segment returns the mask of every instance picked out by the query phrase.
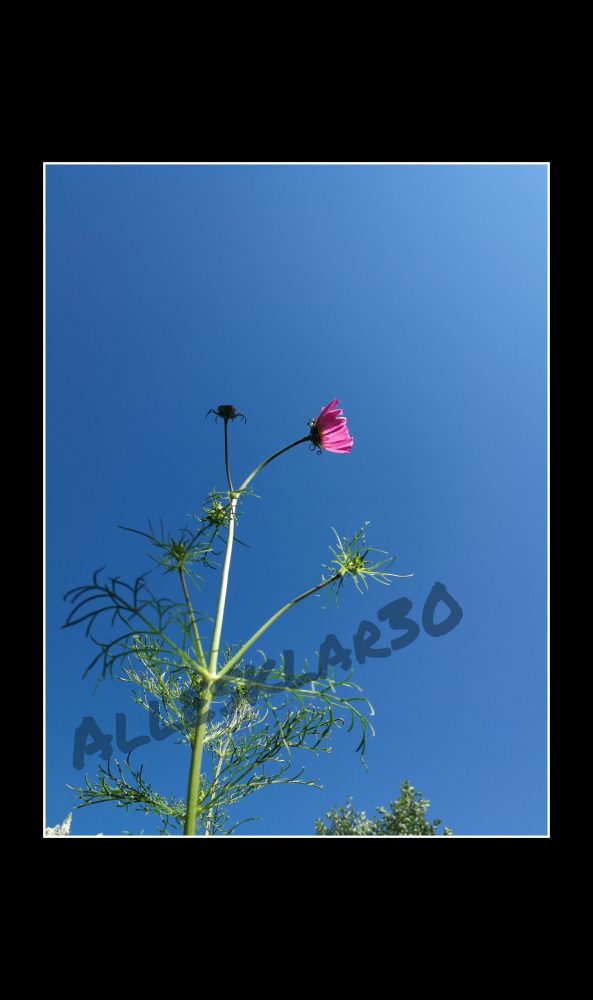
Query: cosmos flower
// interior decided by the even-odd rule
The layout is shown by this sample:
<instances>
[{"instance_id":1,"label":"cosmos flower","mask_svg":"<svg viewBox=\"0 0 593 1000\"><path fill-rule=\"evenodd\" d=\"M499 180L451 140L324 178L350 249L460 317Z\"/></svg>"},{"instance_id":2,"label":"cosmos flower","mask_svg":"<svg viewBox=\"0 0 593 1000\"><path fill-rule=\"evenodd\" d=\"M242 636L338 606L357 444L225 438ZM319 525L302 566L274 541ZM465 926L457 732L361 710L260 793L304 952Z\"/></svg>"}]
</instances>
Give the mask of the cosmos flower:
<instances>
[{"instance_id":1,"label":"cosmos flower","mask_svg":"<svg viewBox=\"0 0 593 1000\"><path fill-rule=\"evenodd\" d=\"M313 445L323 450L338 453L349 453L352 449L354 439L350 436L342 410L337 407L339 400L335 398L323 408L317 418L309 422Z\"/></svg>"}]
</instances>

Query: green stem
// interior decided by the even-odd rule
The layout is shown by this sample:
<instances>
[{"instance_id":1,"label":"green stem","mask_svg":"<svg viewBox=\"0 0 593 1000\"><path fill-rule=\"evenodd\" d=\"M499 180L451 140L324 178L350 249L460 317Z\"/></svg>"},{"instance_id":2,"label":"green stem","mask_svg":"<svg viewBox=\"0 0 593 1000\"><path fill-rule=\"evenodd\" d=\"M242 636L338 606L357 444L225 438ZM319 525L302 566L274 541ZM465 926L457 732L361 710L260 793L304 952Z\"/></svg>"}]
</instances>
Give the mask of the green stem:
<instances>
[{"instance_id":1,"label":"green stem","mask_svg":"<svg viewBox=\"0 0 593 1000\"><path fill-rule=\"evenodd\" d=\"M234 492L230 474L229 464L228 445L228 420L225 419L224 424L224 433L225 455L225 464L227 479L231 493Z\"/></svg>"},{"instance_id":2,"label":"green stem","mask_svg":"<svg viewBox=\"0 0 593 1000\"><path fill-rule=\"evenodd\" d=\"M339 579L344 574L340 571L333 576L303 593L285 605L264 623L226 664L217 676L217 680L221 679L243 656L245 653L257 640L278 618L301 601L324 588Z\"/></svg>"},{"instance_id":3,"label":"green stem","mask_svg":"<svg viewBox=\"0 0 593 1000\"><path fill-rule=\"evenodd\" d=\"M214 679L216 675L221 632L224 615L234 535L235 513L238 500L237 496L232 496L230 504L226 546L221 578L217 609L214 625L208 668L210 676Z\"/></svg>"},{"instance_id":4,"label":"green stem","mask_svg":"<svg viewBox=\"0 0 593 1000\"><path fill-rule=\"evenodd\" d=\"M238 497L233 496L231 500L227 539L218 602L208 666L208 679L205 690L200 701L198 718L192 751L192 757L188 787L187 810L184 835L195 835L195 825L197 813L203 745L206 732L208 711L212 700L212 683L216 673L219 647L227 590L234 532L234 515Z\"/></svg>"},{"instance_id":5,"label":"green stem","mask_svg":"<svg viewBox=\"0 0 593 1000\"><path fill-rule=\"evenodd\" d=\"M272 461L287 451L301 443L312 440L310 433L308 435L298 440L274 453L254 469L248 477L244 481L238 491L243 491L256 475L267 465Z\"/></svg>"},{"instance_id":6,"label":"green stem","mask_svg":"<svg viewBox=\"0 0 593 1000\"><path fill-rule=\"evenodd\" d=\"M185 576L181 565L179 571L180 580L189 614L190 618L190 623L192 628L194 641L194 647L199 664L205 669L206 667L206 662L200 638L196 619L186 582Z\"/></svg>"},{"instance_id":7,"label":"green stem","mask_svg":"<svg viewBox=\"0 0 593 1000\"><path fill-rule=\"evenodd\" d=\"M207 728L208 715L212 699L211 685L207 684L199 703L197 724L192 751L192 758L189 777L186 815L184 829L184 836L194 836L198 809L198 801L204 740Z\"/></svg>"},{"instance_id":8,"label":"green stem","mask_svg":"<svg viewBox=\"0 0 593 1000\"><path fill-rule=\"evenodd\" d=\"M208 677L205 689L200 700L198 720L192 750L192 757L188 787L187 809L184 835L195 835L195 824L197 815L203 747L207 726L208 713L212 699L212 684L216 675L221 632L224 615L234 535L235 517L238 497L231 489L225 555L222 569L217 608L208 663ZM225 421L225 458L229 483L230 479L228 468L227 421Z\"/></svg>"}]
</instances>

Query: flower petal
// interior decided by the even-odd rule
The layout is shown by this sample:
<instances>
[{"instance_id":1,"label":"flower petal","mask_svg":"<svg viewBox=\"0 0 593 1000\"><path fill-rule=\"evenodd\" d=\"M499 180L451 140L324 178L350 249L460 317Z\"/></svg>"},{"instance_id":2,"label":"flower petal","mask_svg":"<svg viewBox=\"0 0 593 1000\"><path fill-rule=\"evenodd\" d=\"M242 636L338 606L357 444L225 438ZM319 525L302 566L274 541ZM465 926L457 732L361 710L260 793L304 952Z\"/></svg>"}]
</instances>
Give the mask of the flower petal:
<instances>
[{"instance_id":1,"label":"flower petal","mask_svg":"<svg viewBox=\"0 0 593 1000\"><path fill-rule=\"evenodd\" d=\"M326 414L335 407L339 403L339 399L334 399L323 408L319 415L317 419L318 420Z\"/></svg>"}]
</instances>

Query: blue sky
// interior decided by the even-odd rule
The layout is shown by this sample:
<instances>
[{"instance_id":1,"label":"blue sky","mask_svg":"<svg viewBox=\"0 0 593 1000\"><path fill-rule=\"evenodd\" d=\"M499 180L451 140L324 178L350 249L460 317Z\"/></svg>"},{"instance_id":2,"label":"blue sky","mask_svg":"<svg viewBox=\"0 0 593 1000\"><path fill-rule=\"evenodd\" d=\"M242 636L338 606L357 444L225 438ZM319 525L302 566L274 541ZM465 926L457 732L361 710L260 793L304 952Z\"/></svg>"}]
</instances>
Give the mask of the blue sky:
<instances>
[{"instance_id":1,"label":"blue sky","mask_svg":"<svg viewBox=\"0 0 593 1000\"><path fill-rule=\"evenodd\" d=\"M234 817L261 817L241 830L246 834L312 834L316 818L349 796L368 813L394 798L406 777L432 802L430 814L465 835L541 835L546 833L546 372L546 166L55 166L46 167L47 471L47 823L58 824L75 804L69 786L96 772L97 756L88 756L82 772L72 767L74 732L84 716L93 716L104 732L115 733L115 713L127 713L128 737L147 734L147 716L130 702L127 685L81 678L91 652L82 632L61 629L67 611L62 595L102 566L126 578L146 569L146 545L116 525L144 527L149 516L175 528L188 524L209 490L225 485L222 428L203 415L221 403L234 403L249 419L231 426L232 465L239 479L268 454L307 433L306 421L337 395L356 441L351 455L316 455L301 445L271 465L255 482L261 499L246 502L234 556L224 632L229 642L248 635L282 603L318 582L333 532L352 533L367 520L369 542L398 556L396 571L415 575L361 595L349 587L337 609L312 598L287 615L265 636L268 656L293 648L299 664L332 632L348 647L362 619L376 621L388 643L394 634L376 616L389 601L407 597L416 621L435 582L443 583L464 611L461 623L444 637L421 634L406 648L356 667L356 678L375 707L376 736L369 743L366 772L357 760L354 734L337 734L331 755L303 761L324 789L274 788L252 797ZM188 753L171 739L133 752L158 791L184 795ZM102 805L74 813L73 834L154 832L152 818ZM197 602L203 612L213 614L216 578L213 573Z\"/></svg>"}]
</instances>

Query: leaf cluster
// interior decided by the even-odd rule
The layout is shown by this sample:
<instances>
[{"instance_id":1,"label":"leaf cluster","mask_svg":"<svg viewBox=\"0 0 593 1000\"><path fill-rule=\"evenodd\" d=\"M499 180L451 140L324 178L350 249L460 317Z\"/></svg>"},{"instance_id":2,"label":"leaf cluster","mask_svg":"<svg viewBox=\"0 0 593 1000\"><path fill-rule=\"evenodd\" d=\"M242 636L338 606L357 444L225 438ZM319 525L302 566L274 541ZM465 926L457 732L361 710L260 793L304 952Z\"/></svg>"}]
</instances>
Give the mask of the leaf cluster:
<instances>
[{"instance_id":1,"label":"leaf cluster","mask_svg":"<svg viewBox=\"0 0 593 1000\"><path fill-rule=\"evenodd\" d=\"M438 836L437 828L442 824L440 819L428 821L425 816L430 804L407 780L401 784L399 797L387 806L376 809L376 818L367 818L365 811L359 812L353 810L351 796L344 807L334 808L325 813L326 823L319 819L315 825L316 835L324 836ZM452 836L452 830L444 826L443 836Z\"/></svg>"}]
</instances>

